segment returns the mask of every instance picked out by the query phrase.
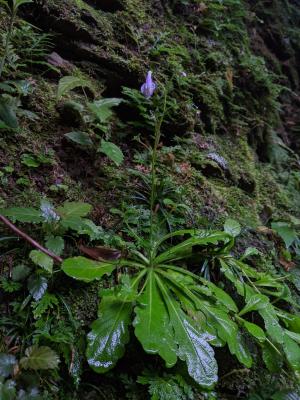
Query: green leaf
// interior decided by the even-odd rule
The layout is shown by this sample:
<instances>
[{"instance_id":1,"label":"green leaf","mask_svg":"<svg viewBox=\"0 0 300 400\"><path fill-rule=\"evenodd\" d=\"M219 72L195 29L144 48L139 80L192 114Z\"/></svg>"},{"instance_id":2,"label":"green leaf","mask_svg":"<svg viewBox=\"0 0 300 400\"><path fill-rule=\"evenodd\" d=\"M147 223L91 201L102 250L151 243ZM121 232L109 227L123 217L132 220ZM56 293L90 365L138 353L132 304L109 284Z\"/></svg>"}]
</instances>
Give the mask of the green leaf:
<instances>
[{"instance_id":1,"label":"green leaf","mask_svg":"<svg viewBox=\"0 0 300 400\"><path fill-rule=\"evenodd\" d=\"M262 328L261 328L257 325L253 323L243 320L243 324L246 330L254 337L260 342L264 342L266 338L265 332L264 332Z\"/></svg>"},{"instance_id":2,"label":"green leaf","mask_svg":"<svg viewBox=\"0 0 300 400\"><path fill-rule=\"evenodd\" d=\"M299 395L299 391L283 390L272 395L271 400L298 400L300 399Z\"/></svg>"},{"instance_id":3,"label":"green leaf","mask_svg":"<svg viewBox=\"0 0 300 400\"><path fill-rule=\"evenodd\" d=\"M26 278L27 278L31 271L31 270L28 266L21 264L20 264L13 267L12 272L12 280L16 282L22 281Z\"/></svg>"},{"instance_id":4,"label":"green leaf","mask_svg":"<svg viewBox=\"0 0 300 400\"><path fill-rule=\"evenodd\" d=\"M70 140L74 142L83 146L92 146L93 144L93 143L89 136L86 132L78 131L73 131L66 133L64 136L68 138Z\"/></svg>"},{"instance_id":5,"label":"green leaf","mask_svg":"<svg viewBox=\"0 0 300 400\"><path fill-rule=\"evenodd\" d=\"M89 87L92 91L92 87L91 82L82 78L74 76L66 76L62 78L61 78L59 82L57 94L57 99L60 99L61 97L69 92L74 89L80 87Z\"/></svg>"},{"instance_id":6,"label":"green leaf","mask_svg":"<svg viewBox=\"0 0 300 400\"><path fill-rule=\"evenodd\" d=\"M57 368L60 361L57 353L50 348L46 346L40 346L35 345L30 347L25 350L25 357L21 358L20 362L21 368L26 369L38 370L55 369Z\"/></svg>"},{"instance_id":7,"label":"green leaf","mask_svg":"<svg viewBox=\"0 0 300 400\"><path fill-rule=\"evenodd\" d=\"M176 352L178 357L187 363L188 372L193 379L199 384L204 387L210 387L217 382L217 364L214 355L214 351L207 341L207 335L206 335L199 331L199 327L196 327L191 318L184 313L177 302L170 296L167 289L161 279L157 277L160 290L161 290L169 312L171 326L173 327L174 333L174 339L178 346Z\"/></svg>"},{"instance_id":8,"label":"green leaf","mask_svg":"<svg viewBox=\"0 0 300 400\"><path fill-rule=\"evenodd\" d=\"M264 320L266 330L269 336L276 342L281 344L283 343L284 335L284 330L280 325L278 320L276 311L272 305L267 303L264 307L258 310L259 313Z\"/></svg>"},{"instance_id":9,"label":"green leaf","mask_svg":"<svg viewBox=\"0 0 300 400\"><path fill-rule=\"evenodd\" d=\"M190 238L182 242L177 245L170 248L156 257L153 262L156 265L185 258L186 258L192 254L192 250L194 246L205 246L209 244L213 244L218 245L220 241L224 247L231 243L231 237L227 233L221 232L213 232L189 230L184 231L173 232L175 233L166 236L163 240L168 237L172 237L176 235L183 234L190 232L194 232L194 235Z\"/></svg>"},{"instance_id":10,"label":"green leaf","mask_svg":"<svg viewBox=\"0 0 300 400\"><path fill-rule=\"evenodd\" d=\"M32 0L14 0L14 4L15 8L19 8L21 5L25 4L32 3Z\"/></svg>"},{"instance_id":11,"label":"green leaf","mask_svg":"<svg viewBox=\"0 0 300 400\"><path fill-rule=\"evenodd\" d=\"M240 259L240 261L244 260L244 259L249 257L253 255L257 255L261 254L259 250L256 248L252 247L248 247L245 251L244 254Z\"/></svg>"},{"instance_id":12,"label":"green leaf","mask_svg":"<svg viewBox=\"0 0 300 400\"><path fill-rule=\"evenodd\" d=\"M47 290L48 284L47 280L44 276L38 275L31 275L28 280L28 282L27 286L30 293L36 301L40 300L46 291Z\"/></svg>"},{"instance_id":13,"label":"green leaf","mask_svg":"<svg viewBox=\"0 0 300 400\"><path fill-rule=\"evenodd\" d=\"M65 259L62 264L62 269L67 275L72 277L72 278L88 282L92 281L96 279L99 279L105 274L109 275L116 267L118 263L100 262L96 261L85 258L85 257L80 256L76 257Z\"/></svg>"},{"instance_id":14,"label":"green leaf","mask_svg":"<svg viewBox=\"0 0 300 400\"><path fill-rule=\"evenodd\" d=\"M229 294L211 282L207 281L206 283L205 281L205 285L209 287L216 297L217 302L218 302L224 305L227 309L232 311L236 313L238 312L238 309L234 301Z\"/></svg>"},{"instance_id":15,"label":"green leaf","mask_svg":"<svg viewBox=\"0 0 300 400\"><path fill-rule=\"evenodd\" d=\"M98 226L95 225L93 221L83 218L85 219L81 219L80 227L79 225L77 230L76 228L76 230L77 232L82 235L84 234L89 236L90 240L95 240L103 237L103 231L102 227Z\"/></svg>"},{"instance_id":16,"label":"green leaf","mask_svg":"<svg viewBox=\"0 0 300 400\"><path fill-rule=\"evenodd\" d=\"M46 243L46 247L55 254L59 256L61 255L64 249L64 241L62 237L60 236L49 236L47 239Z\"/></svg>"},{"instance_id":17,"label":"green leaf","mask_svg":"<svg viewBox=\"0 0 300 400\"><path fill-rule=\"evenodd\" d=\"M269 371L273 372L277 372L281 371L283 360L283 358L281 354L267 341L265 341L262 345L262 354L264 362Z\"/></svg>"},{"instance_id":18,"label":"green leaf","mask_svg":"<svg viewBox=\"0 0 300 400\"><path fill-rule=\"evenodd\" d=\"M200 303L200 307L207 316L208 320L212 320L212 326L216 329L218 337L223 341L228 344L229 349L231 353L235 355L241 363L243 363L246 367L250 368L252 364L252 359L248 349L244 344L243 340L238 330L237 324L228 316L226 312L216 307L207 304L203 302L204 303Z\"/></svg>"},{"instance_id":19,"label":"green leaf","mask_svg":"<svg viewBox=\"0 0 300 400\"><path fill-rule=\"evenodd\" d=\"M50 309L53 309L55 305L56 306L58 305L58 301L57 297L53 294L48 293L46 292L42 298L38 301L30 305L33 307L33 315L35 319L37 319L41 317L44 313Z\"/></svg>"},{"instance_id":20,"label":"green leaf","mask_svg":"<svg viewBox=\"0 0 300 400\"><path fill-rule=\"evenodd\" d=\"M297 234L292 226L285 222L275 222L271 224L272 229L276 231L278 234L283 240L287 248L289 248L292 243L297 239Z\"/></svg>"},{"instance_id":21,"label":"green leaf","mask_svg":"<svg viewBox=\"0 0 300 400\"><path fill-rule=\"evenodd\" d=\"M230 219L226 219L224 226L224 231L234 237L238 236L239 235L241 231L241 227L239 223L235 220L228 218Z\"/></svg>"},{"instance_id":22,"label":"green leaf","mask_svg":"<svg viewBox=\"0 0 300 400\"><path fill-rule=\"evenodd\" d=\"M1 214L9 218L14 222L18 221L21 222L39 223L43 222L43 218L40 211L32 208L25 208L13 207L15 208L4 209L0 209L0 214Z\"/></svg>"},{"instance_id":23,"label":"green leaf","mask_svg":"<svg viewBox=\"0 0 300 400\"><path fill-rule=\"evenodd\" d=\"M242 336L240 332L238 332L236 337L234 347L235 345L234 351L232 347L231 352L236 355L237 359L248 368L251 368L252 364L252 359L251 354L249 350L245 344Z\"/></svg>"},{"instance_id":24,"label":"green leaf","mask_svg":"<svg viewBox=\"0 0 300 400\"><path fill-rule=\"evenodd\" d=\"M146 352L152 354L159 354L165 361L168 368L172 366L177 362L176 351L176 346L173 338L171 334L171 328L167 309L156 282L152 268L149 272L146 283L146 287L144 293L138 298L139 302L138 306L135 309L136 317L133 324L135 327L135 334L141 343Z\"/></svg>"},{"instance_id":25,"label":"green leaf","mask_svg":"<svg viewBox=\"0 0 300 400\"><path fill-rule=\"evenodd\" d=\"M87 106L90 111L95 115L95 119L99 120L99 122L103 123L107 123L108 121L111 117L113 113L112 111L112 107L118 106L123 100L119 98L105 98L107 99L103 99L97 100L92 103L88 103Z\"/></svg>"},{"instance_id":26,"label":"green leaf","mask_svg":"<svg viewBox=\"0 0 300 400\"><path fill-rule=\"evenodd\" d=\"M283 348L287 359L289 363L293 370L298 371L300 371L300 348L299 346L289 335L285 334L283 340Z\"/></svg>"},{"instance_id":27,"label":"green leaf","mask_svg":"<svg viewBox=\"0 0 300 400\"><path fill-rule=\"evenodd\" d=\"M0 118L9 128L16 129L19 127L18 120L16 115L17 105L17 99L8 95L3 95L1 96L0 97Z\"/></svg>"},{"instance_id":28,"label":"green leaf","mask_svg":"<svg viewBox=\"0 0 300 400\"><path fill-rule=\"evenodd\" d=\"M249 312L259 310L269 304L269 300L267 296L260 294L256 294L250 297L250 298L247 302L246 306L239 312L239 316L241 316Z\"/></svg>"},{"instance_id":29,"label":"green leaf","mask_svg":"<svg viewBox=\"0 0 300 400\"><path fill-rule=\"evenodd\" d=\"M114 367L117 362L123 355L125 351L125 346L129 340L129 332L128 328L132 311L132 307L131 303L119 300L114 296L106 296L102 298L99 309L99 318L92 325L92 329L87 338L88 342L86 354L88 363L92 369L99 373L103 373Z\"/></svg>"},{"instance_id":30,"label":"green leaf","mask_svg":"<svg viewBox=\"0 0 300 400\"><path fill-rule=\"evenodd\" d=\"M25 165L30 168L35 168L39 167L41 163L39 161L36 157L36 156L32 154L26 154L28 153L21 155L21 163Z\"/></svg>"},{"instance_id":31,"label":"green leaf","mask_svg":"<svg viewBox=\"0 0 300 400\"><path fill-rule=\"evenodd\" d=\"M80 232L84 224L84 220L80 217L76 216L66 216L68 217L63 217L60 222L61 226L67 229L69 229L73 230L77 232Z\"/></svg>"},{"instance_id":32,"label":"green leaf","mask_svg":"<svg viewBox=\"0 0 300 400\"><path fill-rule=\"evenodd\" d=\"M44 253L40 251L36 250L32 250L29 255L30 259L34 262L33 263L39 266L48 272L51 273L53 272L53 259Z\"/></svg>"},{"instance_id":33,"label":"green leaf","mask_svg":"<svg viewBox=\"0 0 300 400\"><path fill-rule=\"evenodd\" d=\"M0 399L3 400L15 400L16 398L16 382L12 380L8 380L4 382L4 383L0 381Z\"/></svg>"},{"instance_id":34,"label":"green leaf","mask_svg":"<svg viewBox=\"0 0 300 400\"><path fill-rule=\"evenodd\" d=\"M17 363L15 356L13 355L2 353L0 353L0 376L4 377L5 378L12 374L13 372L14 365Z\"/></svg>"},{"instance_id":35,"label":"green leaf","mask_svg":"<svg viewBox=\"0 0 300 400\"><path fill-rule=\"evenodd\" d=\"M57 210L61 216L65 219L71 217L83 217L90 213L92 209L91 205L87 203L75 202L65 202L63 206L59 207Z\"/></svg>"},{"instance_id":36,"label":"green leaf","mask_svg":"<svg viewBox=\"0 0 300 400\"><path fill-rule=\"evenodd\" d=\"M300 334L298 333L292 332L288 330L285 330L285 334L295 341L300 344Z\"/></svg>"},{"instance_id":37,"label":"green leaf","mask_svg":"<svg viewBox=\"0 0 300 400\"><path fill-rule=\"evenodd\" d=\"M101 146L99 147L99 151L103 153L118 166L121 165L124 159L124 156L120 148L113 143L112 142L108 142L102 139L101 142Z\"/></svg>"}]
</instances>

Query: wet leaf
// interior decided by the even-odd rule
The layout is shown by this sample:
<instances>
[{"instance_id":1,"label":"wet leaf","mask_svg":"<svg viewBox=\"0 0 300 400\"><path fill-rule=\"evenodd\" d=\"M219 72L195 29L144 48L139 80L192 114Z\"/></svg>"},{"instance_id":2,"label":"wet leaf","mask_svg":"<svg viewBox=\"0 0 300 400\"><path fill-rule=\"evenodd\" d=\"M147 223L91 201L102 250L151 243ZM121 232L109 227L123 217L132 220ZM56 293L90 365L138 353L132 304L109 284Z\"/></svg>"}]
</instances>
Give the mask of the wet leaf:
<instances>
[{"instance_id":1,"label":"wet leaf","mask_svg":"<svg viewBox=\"0 0 300 400\"><path fill-rule=\"evenodd\" d=\"M265 341L266 337L265 333L262 328L255 324L247 321L245 320L243 320L243 324L246 330L254 337L259 341L261 342Z\"/></svg>"},{"instance_id":2,"label":"wet leaf","mask_svg":"<svg viewBox=\"0 0 300 400\"><path fill-rule=\"evenodd\" d=\"M0 353L0 376L4 377L5 378L12 374L13 372L14 365L15 365L17 361L14 355L7 354L3 353Z\"/></svg>"},{"instance_id":3,"label":"wet leaf","mask_svg":"<svg viewBox=\"0 0 300 400\"><path fill-rule=\"evenodd\" d=\"M44 294L47 289L48 285L47 280L44 276L40 275L31 275L28 280L28 282L27 286L30 293L36 301L40 300Z\"/></svg>"},{"instance_id":4,"label":"wet leaf","mask_svg":"<svg viewBox=\"0 0 300 400\"><path fill-rule=\"evenodd\" d=\"M171 326L173 327L174 335L174 339L177 345L176 355L182 360L186 362L189 374L197 383L204 387L210 387L216 383L218 378L217 371L217 363L214 356L214 352L207 340L207 335L203 334L190 318L183 311L178 303L170 295L167 291L163 283L159 279L159 287L165 299L169 313Z\"/></svg>"},{"instance_id":5,"label":"wet leaf","mask_svg":"<svg viewBox=\"0 0 300 400\"><path fill-rule=\"evenodd\" d=\"M117 362L123 355L125 351L125 346L129 340L129 334L128 327L131 321L132 306L131 303L119 300L113 296L106 296L102 298L99 309L99 319L92 324L92 329L87 337L88 342L86 355L88 363L93 370L100 373L105 372L114 367Z\"/></svg>"},{"instance_id":6,"label":"wet leaf","mask_svg":"<svg viewBox=\"0 0 300 400\"><path fill-rule=\"evenodd\" d=\"M133 324L135 327L135 334L141 343L146 352L152 354L159 354L165 361L167 366L170 367L174 365L177 361L176 350L176 345L172 336L172 328L171 328L167 309L156 282L154 270L150 270L147 280L145 292L139 298L139 303L135 309L136 317Z\"/></svg>"},{"instance_id":7,"label":"wet leaf","mask_svg":"<svg viewBox=\"0 0 300 400\"><path fill-rule=\"evenodd\" d=\"M84 257L78 256L80 257L76 257L65 259L62 264L62 269L67 275L72 277L72 278L88 282L92 281L96 279L100 279L105 274L109 275L116 268L116 264L111 263L107 262L98 262Z\"/></svg>"}]
</instances>

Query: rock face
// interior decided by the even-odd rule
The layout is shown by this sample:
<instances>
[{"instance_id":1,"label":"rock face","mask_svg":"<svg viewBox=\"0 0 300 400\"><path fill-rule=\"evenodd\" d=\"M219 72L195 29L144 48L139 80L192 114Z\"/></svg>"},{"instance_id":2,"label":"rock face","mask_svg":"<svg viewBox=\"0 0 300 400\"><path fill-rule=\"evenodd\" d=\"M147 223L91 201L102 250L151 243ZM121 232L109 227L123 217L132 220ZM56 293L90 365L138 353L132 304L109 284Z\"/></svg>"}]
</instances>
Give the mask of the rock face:
<instances>
[{"instance_id":1,"label":"rock face","mask_svg":"<svg viewBox=\"0 0 300 400\"><path fill-rule=\"evenodd\" d=\"M296 153L300 147L299 130L299 64L300 60L299 29L300 14L299 2L290 0L226 0L222 1L174 0L163 1L155 0L40 0L22 7L22 17L46 33L52 34L53 47L47 60L57 68L45 75L44 85L56 85L60 76L78 74L92 80L97 96L112 97L130 97L130 104L123 103L118 109L115 126L122 124L122 135L131 139L138 133L147 141L152 132L151 118L145 114L141 117L137 102L124 87L139 90L147 71L151 69L154 77L159 83L158 94L168 85L168 110L163 125L163 143L170 147L182 140L191 143L184 160L175 154L170 155L175 161L190 163L209 189L209 199L199 190L199 199L205 210L205 201L217 203L221 197L227 206L227 212L234 213L235 207L244 223L259 223L262 210L266 208L275 209L278 217L287 217L291 213L299 214L297 182L300 167ZM51 134L60 138L68 126L80 126L80 118L74 107L72 113L69 106L76 98L69 98L66 106L54 104L54 96L46 98L65 120L52 113L54 130ZM230 199L234 187L235 200ZM249 200L256 206L249 209ZM216 154L218 159L212 159L210 154ZM50 125L46 118L46 131Z\"/></svg>"}]
</instances>

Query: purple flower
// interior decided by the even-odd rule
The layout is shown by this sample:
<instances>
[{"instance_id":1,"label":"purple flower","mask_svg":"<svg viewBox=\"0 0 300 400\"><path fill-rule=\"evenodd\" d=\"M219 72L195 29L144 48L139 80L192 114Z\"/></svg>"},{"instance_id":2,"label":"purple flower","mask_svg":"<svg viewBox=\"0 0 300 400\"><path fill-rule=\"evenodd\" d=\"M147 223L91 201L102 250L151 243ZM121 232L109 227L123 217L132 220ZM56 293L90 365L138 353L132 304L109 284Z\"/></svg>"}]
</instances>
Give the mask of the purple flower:
<instances>
[{"instance_id":1,"label":"purple flower","mask_svg":"<svg viewBox=\"0 0 300 400\"><path fill-rule=\"evenodd\" d=\"M152 71L148 71L146 79L146 81L141 87L141 93L148 99L152 96L156 88L156 84L153 82L152 77Z\"/></svg>"}]
</instances>

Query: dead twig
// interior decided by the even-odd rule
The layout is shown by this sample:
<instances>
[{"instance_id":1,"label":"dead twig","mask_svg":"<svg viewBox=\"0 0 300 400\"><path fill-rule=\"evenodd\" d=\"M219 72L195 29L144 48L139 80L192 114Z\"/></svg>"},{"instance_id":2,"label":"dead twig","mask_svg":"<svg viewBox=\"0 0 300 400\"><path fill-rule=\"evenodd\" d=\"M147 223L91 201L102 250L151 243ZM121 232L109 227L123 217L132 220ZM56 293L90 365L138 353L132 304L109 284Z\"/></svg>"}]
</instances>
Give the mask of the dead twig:
<instances>
[{"instance_id":1,"label":"dead twig","mask_svg":"<svg viewBox=\"0 0 300 400\"><path fill-rule=\"evenodd\" d=\"M9 228L19 236L31 244L31 245L50 257L56 262L58 263L62 263L63 259L41 245L25 233L18 228L5 217L0 214L0 221L1 221Z\"/></svg>"}]
</instances>

